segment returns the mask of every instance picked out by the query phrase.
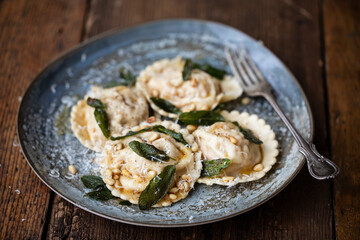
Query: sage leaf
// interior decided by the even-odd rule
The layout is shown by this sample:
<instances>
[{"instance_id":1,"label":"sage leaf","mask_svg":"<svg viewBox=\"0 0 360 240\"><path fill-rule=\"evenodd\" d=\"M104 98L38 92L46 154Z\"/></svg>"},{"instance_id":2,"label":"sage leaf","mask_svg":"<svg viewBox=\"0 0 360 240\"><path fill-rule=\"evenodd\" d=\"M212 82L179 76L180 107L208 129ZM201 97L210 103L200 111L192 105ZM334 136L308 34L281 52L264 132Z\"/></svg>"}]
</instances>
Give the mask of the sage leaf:
<instances>
[{"instance_id":1,"label":"sage leaf","mask_svg":"<svg viewBox=\"0 0 360 240\"><path fill-rule=\"evenodd\" d=\"M98 99L94 98L92 98L88 97L87 100L87 105L92 106L90 107L105 109L106 107L106 105Z\"/></svg>"},{"instance_id":2,"label":"sage leaf","mask_svg":"<svg viewBox=\"0 0 360 240\"><path fill-rule=\"evenodd\" d=\"M160 150L154 146L149 144L143 143L136 141L131 141L129 144L130 148L137 154L140 156L152 161L156 162L160 162L169 160L170 158L164 151Z\"/></svg>"},{"instance_id":3,"label":"sage leaf","mask_svg":"<svg viewBox=\"0 0 360 240\"><path fill-rule=\"evenodd\" d=\"M253 134L251 130L249 129L244 128L240 126L238 122L234 121L232 123L237 126L240 132L244 135L245 139L246 139L255 144L262 144L263 142Z\"/></svg>"},{"instance_id":4,"label":"sage leaf","mask_svg":"<svg viewBox=\"0 0 360 240\"><path fill-rule=\"evenodd\" d=\"M223 159L216 159L207 161L203 161L203 169L201 173L201 176L204 177L210 177L215 176L220 174L222 169L224 169L229 166L230 162L230 160L226 158L221 158Z\"/></svg>"},{"instance_id":5,"label":"sage leaf","mask_svg":"<svg viewBox=\"0 0 360 240\"><path fill-rule=\"evenodd\" d=\"M115 198L116 197L112 195L110 190L105 187L103 187L99 189L98 190L87 193L85 196L87 196L95 200L105 201L108 200Z\"/></svg>"},{"instance_id":6,"label":"sage leaf","mask_svg":"<svg viewBox=\"0 0 360 240\"><path fill-rule=\"evenodd\" d=\"M181 113L179 117L179 120L183 123L187 125L197 125L195 126L205 125L203 126L211 125L216 122L224 122L225 120L223 116L218 112L210 111L193 111L189 112Z\"/></svg>"},{"instance_id":7,"label":"sage leaf","mask_svg":"<svg viewBox=\"0 0 360 240\"><path fill-rule=\"evenodd\" d=\"M94 114L95 118L95 119L103 134L106 138L109 138L110 134L110 130L108 117L107 116L106 111L100 108L95 108Z\"/></svg>"},{"instance_id":8,"label":"sage leaf","mask_svg":"<svg viewBox=\"0 0 360 240\"><path fill-rule=\"evenodd\" d=\"M115 137L110 137L110 140L114 141L124 139L128 137L132 136L148 131L154 131L166 134L170 136L176 140L176 141L184 144L190 146L183 137L184 136L180 133L178 133L169 129L168 129L161 125L154 125L156 126L149 127L136 131L130 131L125 134L126 135Z\"/></svg>"},{"instance_id":9,"label":"sage leaf","mask_svg":"<svg viewBox=\"0 0 360 240\"><path fill-rule=\"evenodd\" d=\"M193 69L199 69L205 72L221 81L224 77L226 73L226 71L216 68L208 64L204 64L196 63L189 59L186 59L185 62L182 74L184 82L185 80L186 82L189 78Z\"/></svg>"},{"instance_id":10,"label":"sage leaf","mask_svg":"<svg viewBox=\"0 0 360 240\"><path fill-rule=\"evenodd\" d=\"M132 72L128 70L123 67L122 67L120 68L119 69L119 74L120 80L116 81L113 81L108 83L103 86L105 88L110 88L118 86L126 86L130 87L135 85L136 81L136 77Z\"/></svg>"},{"instance_id":11,"label":"sage leaf","mask_svg":"<svg viewBox=\"0 0 360 240\"><path fill-rule=\"evenodd\" d=\"M141 192L139 199L139 209L142 210L146 210L158 202L165 196L172 184L174 177L174 176L176 169L175 165L167 165L160 174L151 179L145 190Z\"/></svg>"},{"instance_id":12,"label":"sage leaf","mask_svg":"<svg viewBox=\"0 0 360 240\"><path fill-rule=\"evenodd\" d=\"M125 134L126 135L115 137L110 137L110 140L114 141L124 139L128 137L136 135L147 131L151 131L152 129L152 127L148 127L137 131L130 131Z\"/></svg>"},{"instance_id":13,"label":"sage leaf","mask_svg":"<svg viewBox=\"0 0 360 240\"><path fill-rule=\"evenodd\" d=\"M95 189L102 187L105 187L105 183L103 181L101 177L92 175L84 175L86 176L82 176L81 179L82 182L86 188Z\"/></svg>"},{"instance_id":14,"label":"sage leaf","mask_svg":"<svg viewBox=\"0 0 360 240\"><path fill-rule=\"evenodd\" d=\"M183 143L185 145L191 146L186 142L186 141L181 133L178 133L169 129L168 129L161 125L156 125L152 127L154 131L166 134L170 136L178 142Z\"/></svg>"},{"instance_id":15,"label":"sage leaf","mask_svg":"<svg viewBox=\"0 0 360 240\"><path fill-rule=\"evenodd\" d=\"M119 205L126 206L131 206L132 205L131 202L130 202L126 200L121 200L119 203Z\"/></svg>"},{"instance_id":16,"label":"sage leaf","mask_svg":"<svg viewBox=\"0 0 360 240\"><path fill-rule=\"evenodd\" d=\"M181 114L179 113L181 113L180 109L167 100L162 98L160 98L150 97L151 101L157 106L163 110L169 113Z\"/></svg>"}]
</instances>

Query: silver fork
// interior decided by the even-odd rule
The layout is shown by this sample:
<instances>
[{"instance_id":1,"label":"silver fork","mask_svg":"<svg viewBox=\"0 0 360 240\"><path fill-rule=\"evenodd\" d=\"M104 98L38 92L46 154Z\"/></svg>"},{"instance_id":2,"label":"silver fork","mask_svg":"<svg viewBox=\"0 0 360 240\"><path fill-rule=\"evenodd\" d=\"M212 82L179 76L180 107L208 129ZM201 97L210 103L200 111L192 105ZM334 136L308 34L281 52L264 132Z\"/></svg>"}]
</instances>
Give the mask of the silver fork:
<instances>
[{"instance_id":1,"label":"silver fork","mask_svg":"<svg viewBox=\"0 0 360 240\"><path fill-rule=\"evenodd\" d=\"M299 151L304 155L307 160L308 169L312 177L319 180L334 178L339 172L339 168L331 161L320 154L316 149L314 144L305 140L294 127L279 106L271 92L272 88L271 87L253 61L244 47L240 51L238 48L232 49L225 46L225 52L227 60L236 78L244 90L246 94L252 97L261 96L265 98L272 106L293 135L299 147Z\"/></svg>"}]
</instances>

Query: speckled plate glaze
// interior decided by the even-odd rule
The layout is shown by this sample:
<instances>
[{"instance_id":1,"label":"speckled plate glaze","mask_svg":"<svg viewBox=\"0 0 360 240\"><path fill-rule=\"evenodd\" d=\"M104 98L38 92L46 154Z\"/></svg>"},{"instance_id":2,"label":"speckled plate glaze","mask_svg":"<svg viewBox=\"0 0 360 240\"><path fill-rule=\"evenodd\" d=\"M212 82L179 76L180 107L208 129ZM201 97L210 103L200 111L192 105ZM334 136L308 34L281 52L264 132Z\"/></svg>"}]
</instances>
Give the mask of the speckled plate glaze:
<instances>
[{"instance_id":1,"label":"speckled plate glaze","mask_svg":"<svg viewBox=\"0 0 360 240\"><path fill-rule=\"evenodd\" d=\"M231 187L196 185L189 197L169 207L156 208L146 211L140 211L137 206L119 206L116 200L101 202L82 197L86 192L80 180L80 176L88 174L98 174L98 169L93 161L95 153L83 147L70 131L69 111L78 99L83 97L92 84L103 84L117 78L119 66L128 66L136 73L155 60L174 57L178 55L204 61L225 69L230 73L223 50L224 45L244 44L274 89L279 103L296 127L307 139L311 138L313 129L311 112L304 94L296 80L279 59L260 43L241 32L233 28L217 23L194 20L165 20L146 24L123 30L110 32L83 43L53 61L36 77L27 90L22 100L18 115L18 134L23 152L35 173L56 193L77 206L100 216L117 221L138 225L161 227L175 227L197 225L222 220L245 212L263 203L275 195L293 179L302 167L305 161L292 137L270 105L264 99L253 99L249 105L243 106L239 100L227 103L226 108L230 110L235 109L257 114L273 127L279 142L280 150L278 161L270 172L260 180ZM79 171L75 176L69 175L67 167L73 163Z\"/></svg>"}]
</instances>

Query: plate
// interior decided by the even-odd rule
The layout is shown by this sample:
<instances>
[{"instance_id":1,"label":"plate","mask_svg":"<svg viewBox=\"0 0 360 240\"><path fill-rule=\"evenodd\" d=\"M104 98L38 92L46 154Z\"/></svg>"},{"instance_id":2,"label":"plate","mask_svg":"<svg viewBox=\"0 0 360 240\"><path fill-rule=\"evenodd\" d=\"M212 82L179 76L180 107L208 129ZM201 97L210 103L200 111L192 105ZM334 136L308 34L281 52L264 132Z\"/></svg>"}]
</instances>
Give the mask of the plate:
<instances>
[{"instance_id":1,"label":"plate","mask_svg":"<svg viewBox=\"0 0 360 240\"><path fill-rule=\"evenodd\" d=\"M119 66L130 66L136 74L147 65L161 58L171 58L178 55L207 62L231 72L226 62L223 49L225 45L242 44L248 48L249 52L274 89L279 104L306 140L312 137L313 126L310 108L303 92L293 76L280 60L259 42L231 27L213 22L193 20L166 20L141 25L127 29L114 31L101 35L81 44L50 63L35 79L30 85L23 98L18 112L18 135L24 155L32 169L46 185L62 197L79 207L100 216L117 221L136 225L160 227L174 227L198 225L221 220L243 213L265 202L275 195L293 179L306 161L298 151L298 147L283 123L267 102L262 98L252 99L249 105L244 106L239 99L227 104L226 108L257 114L271 125L276 134L280 149L278 161L268 173L260 180L231 187L195 185L195 190L190 192L189 197L169 207L155 208L145 211L140 211L137 206L119 206L116 200L101 202L84 197L86 190L80 180L80 176L88 174L98 174L98 168L94 163L95 153L83 147L70 131L69 111L77 100L83 97L92 84L103 84L117 79ZM67 167L73 163L79 172L75 176L69 175Z\"/></svg>"}]
</instances>

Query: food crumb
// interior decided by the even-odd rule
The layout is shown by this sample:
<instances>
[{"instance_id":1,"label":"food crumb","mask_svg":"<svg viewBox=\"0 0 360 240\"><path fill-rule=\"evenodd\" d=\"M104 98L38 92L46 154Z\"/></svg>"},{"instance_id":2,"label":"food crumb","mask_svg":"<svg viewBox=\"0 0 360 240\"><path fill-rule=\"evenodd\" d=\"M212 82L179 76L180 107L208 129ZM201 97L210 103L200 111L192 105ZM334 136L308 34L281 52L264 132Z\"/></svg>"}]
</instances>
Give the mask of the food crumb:
<instances>
[{"instance_id":1,"label":"food crumb","mask_svg":"<svg viewBox=\"0 0 360 240\"><path fill-rule=\"evenodd\" d=\"M249 99L251 98L245 97L243 98L242 98L241 102L244 106L245 105L249 104L251 100Z\"/></svg>"},{"instance_id":2,"label":"food crumb","mask_svg":"<svg viewBox=\"0 0 360 240\"><path fill-rule=\"evenodd\" d=\"M27 220L24 218L20 220L23 222Z\"/></svg>"},{"instance_id":3,"label":"food crumb","mask_svg":"<svg viewBox=\"0 0 360 240\"><path fill-rule=\"evenodd\" d=\"M77 172L77 170L74 165L69 165L68 169L71 174L75 175Z\"/></svg>"},{"instance_id":4,"label":"food crumb","mask_svg":"<svg viewBox=\"0 0 360 240\"><path fill-rule=\"evenodd\" d=\"M18 195L21 193L20 190L16 189L15 188L15 193Z\"/></svg>"}]
</instances>

